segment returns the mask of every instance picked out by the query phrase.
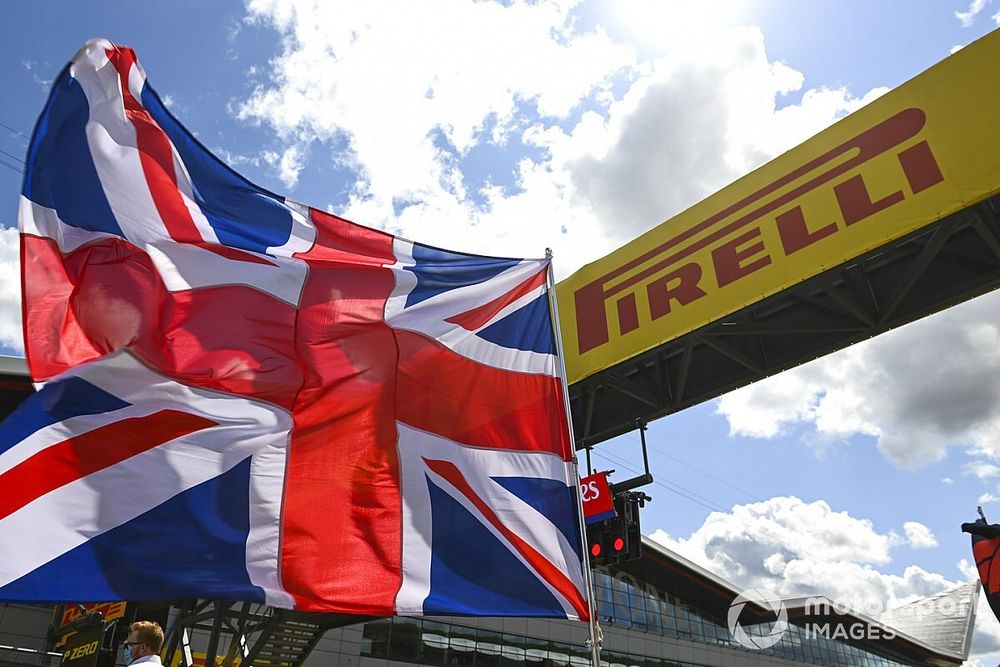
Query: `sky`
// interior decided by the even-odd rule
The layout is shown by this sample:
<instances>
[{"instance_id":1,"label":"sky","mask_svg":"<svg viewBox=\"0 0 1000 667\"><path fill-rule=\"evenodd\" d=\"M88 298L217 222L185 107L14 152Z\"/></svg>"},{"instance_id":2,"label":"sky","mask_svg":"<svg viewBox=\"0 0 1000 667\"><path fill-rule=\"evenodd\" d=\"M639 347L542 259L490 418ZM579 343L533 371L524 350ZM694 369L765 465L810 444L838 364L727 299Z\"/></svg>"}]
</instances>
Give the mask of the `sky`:
<instances>
[{"instance_id":1,"label":"sky","mask_svg":"<svg viewBox=\"0 0 1000 667\"><path fill-rule=\"evenodd\" d=\"M0 223L0 354L21 355L16 209L26 143L52 80L85 40L102 36L135 48L152 85L177 117L210 149L254 182L307 204L422 242L480 254L538 257L552 247L558 277L564 277L717 190L999 26L1000 0L853 0L583 1L383 3L288 2L38 2L8 4L0 31L6 54L0 61L5 103L0 111ZM863 605L893 607L973 578L968 536L958 532L980 503L992 521L1000 521L1000 301L993 293L653 423L647 432L655 484L643 489L654 499L642 512L643 531L734 583L787 595L819 593ZM622 480L642 465L637 433L598 445L592 461ZM1000 658L1000 622L981 604L970 664L996 664Z\"/></svg>"}]
</instances>

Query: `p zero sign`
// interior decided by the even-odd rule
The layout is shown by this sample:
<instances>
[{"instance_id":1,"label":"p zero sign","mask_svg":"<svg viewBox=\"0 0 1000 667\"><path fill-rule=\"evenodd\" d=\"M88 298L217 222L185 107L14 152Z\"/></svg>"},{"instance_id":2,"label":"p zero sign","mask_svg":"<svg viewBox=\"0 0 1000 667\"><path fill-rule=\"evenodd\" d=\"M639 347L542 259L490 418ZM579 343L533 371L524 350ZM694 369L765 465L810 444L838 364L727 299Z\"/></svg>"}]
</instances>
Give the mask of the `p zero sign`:
<instances>
[{"instance_id":1,"label":"p zero sign","mask_svg":"<svg viewBox=\"0 0 1000 667\"><path fill-rule=\"evenodd\" d=\"M62 657L59 664L63 667L96 667L100 651L100 647L104 626L102 624L73 634L62 648Z\"/></svg>"},{"instance_id":2,"label":"p zero sign","mask_svg":"<svg viewBox=\"0 0 1000 667\"><path fill-rule=\"evenodd\" d=\"M966 47L925 72L710 197L566 279L557 286L568 379L572 383L631 358L913 232L1000 191L1000 55L1000 32L995 32Z\"/></svg>"},{"instance_id":3,"label":"p zero sign","mask_svg":"<svg viewBox=\"0 0 1000 667\"><path fill-rule=\"evenodd\" d=\"M582 496L585 524L590 524L605 520L615 516L615 510L613 499L607 479L607 472L598 472L581 479L580 486Z\"/></svg>"}]
</instances>

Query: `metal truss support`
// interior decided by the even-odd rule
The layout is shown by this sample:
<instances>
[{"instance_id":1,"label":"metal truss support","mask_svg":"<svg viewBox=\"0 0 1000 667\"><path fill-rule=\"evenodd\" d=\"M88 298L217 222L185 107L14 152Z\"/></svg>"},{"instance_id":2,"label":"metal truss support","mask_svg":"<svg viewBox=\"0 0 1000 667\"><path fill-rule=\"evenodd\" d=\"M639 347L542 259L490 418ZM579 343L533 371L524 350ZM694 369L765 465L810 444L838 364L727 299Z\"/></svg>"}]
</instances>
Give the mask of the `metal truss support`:
<instances>
[{"instance_id":1,"label":"metal truss support","mask_svg":"<svg viewBox=\"0 0 1000 667\"><path fill-rule=\"evenodd\" d=\"M176 661L182 667L194 667L194 651L205 652L205 664L230 667L236 664L247 667L251 665L265 667L300 667L328 629L368 621L369 617L340 614L308 613L277 609L258 603L203 600L190 600L173 602L173 620L167 632L166 643L166 664L171 665Z\"/></svg>"}]
</instances>

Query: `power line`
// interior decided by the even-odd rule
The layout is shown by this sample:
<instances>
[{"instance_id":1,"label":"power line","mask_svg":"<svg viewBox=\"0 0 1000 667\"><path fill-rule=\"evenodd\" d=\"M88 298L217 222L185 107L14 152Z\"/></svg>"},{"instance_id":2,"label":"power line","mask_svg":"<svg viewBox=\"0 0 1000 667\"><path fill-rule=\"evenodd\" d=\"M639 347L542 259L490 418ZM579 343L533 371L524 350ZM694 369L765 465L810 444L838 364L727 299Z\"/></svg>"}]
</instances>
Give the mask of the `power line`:
<instances>
[{"instance_id":1,"label":"power line","mask_svg":"<svg viewBox=\"0 0 1000 667\"><path fill-rule=\"evenodd\" d=\"M23 175L24 173L22 169L7 162L1 159L0 160L0 165L4 166L19 174Z\"/></svg>"},{"instance_id":2,"label":"power line","mask_svg":"<svg viewBox=\"0 0 1000 667\"><path fill-rule=\"evenodd\" d=\"M0 158L0 165L4 166L19 174L24 175L25 161L20 157L0 148L0 154L8 157L14 160L16 164L12 164L6 160ZM6 127L17 133L17 131L0 122L0 126Z\"/></svg>"},{"instance_id":3,"label":"power line","mask_svg":"<svg viewBox=\"0 0 1000 667\"><path fill-rule=\"evenodd\" d=\"M23 138L27 141L30 141L30 137L22 132L0 121L0 127L1 127Z\"/></svg>"},{"instance_id":4,"label":"power line","mask_svg":"<svg viewBox=\"0 0 1000 667\"><path fill-rule=\"evenodd\" d=\"M647 447L657 453L672 459L716 481L737 491L752 500L757 500L756 496L705 471L692 464L686 462L665 452L654 448L651 444L647 444ZM685 490L715 505L714 509L718 509L722 511L729 511L714 501L693 491L686 489ZM642 446L642 440L633 432L624 435L629 437L634 444ZM683 486L675 485L683 489Z\"/></svg>"},{"instance_id":5,"label":"power line","mask_svg":"<svg viewBox=\"0 0 1000 667\"><path fill-rule=\"evenodd\" d=\"M754 501L758 500L758 496L714 475L663 450L655 447L651 444L647 444L648 449L656 453L672 460L694 470L699 473L715 481L736 491ZM625 434L630 437L635 444L641 444L641 440L633 433Z\"/></svg>"},{"instance_id":6,"label":"power line","mask_svg":"<svg viewBox=\"0 0 1000 667\"><path fill-rule=\"evenodd\" d=\"M2 149L0 149L0 153L1 153L17 161L23 168L24 164L24 160L21 157Z\"/></svg>"},{"instance_id":7,"label":"power line","mask_svg":"<svg viewBox=\"0 0 1000 667\"><path fill-rule=\"evenodd\" d=\"M654 479L653 484L657 485L671 492L681 496L712 511L728 512L727 508L704 496L673 482L665 483L662 480ZM632 472L640 473L640 471L622 458L610 454L606 452L597 452L595 449L594 454L598 455L610 462L618 466L624 467Z\"/></svg>"}]
</instances>

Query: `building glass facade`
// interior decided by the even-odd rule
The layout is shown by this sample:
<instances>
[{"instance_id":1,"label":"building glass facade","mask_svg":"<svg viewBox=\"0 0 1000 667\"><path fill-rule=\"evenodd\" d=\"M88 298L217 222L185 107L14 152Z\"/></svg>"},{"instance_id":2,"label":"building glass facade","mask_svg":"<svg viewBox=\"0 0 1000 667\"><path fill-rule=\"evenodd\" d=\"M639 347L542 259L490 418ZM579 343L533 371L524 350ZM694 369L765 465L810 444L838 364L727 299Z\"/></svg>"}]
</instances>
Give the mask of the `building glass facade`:
<instances>
[{"instance_id":1,"label":"building glass facade","mask_svg":"<svg viewBox=\"0 0 1000 667\"><path fill-rule=\"evenodd\" d=\"M361 652L361 656L438 666L479 667L589 667L591 663L588 650L585 646L467 627L457 624L411 618L396 617L365 623ZM697 663L675 661L605 650L601 652L602 664L611 667L708 667Z\"/></svg>"},{"instance_id":2,"label":"building glass facade","mask_svg":"<svg viewBox=\"0 0 1000 667\"><path fill-rule=\"evenodd\" d=\"M641 583L626 573L610 574L599 571L595 573L595 595L598 606L598 616L602 623L675 638L744 650L732 637L725 620L714 618L678 598L647 583ZM812 633L791 623L780 641L772 647L759 652L805 663L851 667L903 667L908 664L854 645ZM752 636L764 637L771 631L771 623L743 628Z\"/></svg>"},{"instance_id":3,"label":"building glass facade","mask_svg":"<svg viewBox=\"0 0 1000 667\"><path fill-rule=\"evenodd\" d=\"M734 640L724 620L713 618L703 611L645 583L641 584L628 574L620 573L614 576L604 572L595 572L595 581L598 615L603 625L741 651L768 655L801 663L848 667L902 667L912 664L846 642L812 633L792 623L775 646L758 651L746 649ZM590 663L588 649L582 644L572 644L464 626L458 623L427 619L399 617L368 622L364 625L361 656L444 667L586 667ZM699 663L676 661L670 659L606 650L601 652L602 664L612 667L702 667ZM752 636L766 636L771 630L771 623L743 628Z\"/></svg>"}]
</instances>

